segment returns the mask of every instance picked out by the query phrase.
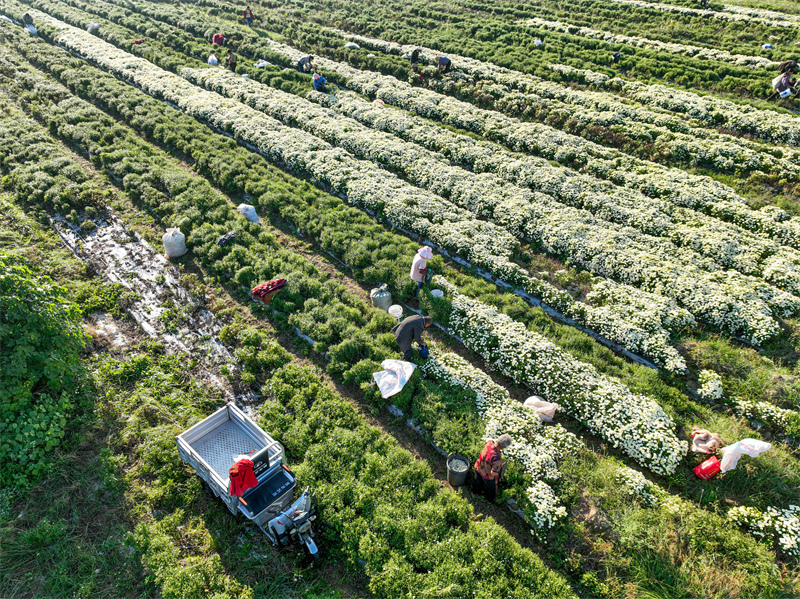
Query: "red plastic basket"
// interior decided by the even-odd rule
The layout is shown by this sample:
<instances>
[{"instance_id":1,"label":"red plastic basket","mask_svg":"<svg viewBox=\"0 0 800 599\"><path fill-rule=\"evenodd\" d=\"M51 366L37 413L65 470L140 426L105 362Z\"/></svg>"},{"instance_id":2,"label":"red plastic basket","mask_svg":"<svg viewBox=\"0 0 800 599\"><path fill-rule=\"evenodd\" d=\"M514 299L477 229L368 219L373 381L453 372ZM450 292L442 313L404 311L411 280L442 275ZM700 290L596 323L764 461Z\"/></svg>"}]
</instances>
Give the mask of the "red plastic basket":
<instances>
[{"instance_id":1,"label":"red plastic basket","mask_svg":"<svg viewBox=\"0 0 800 599\"><path fill-rule=\"evenodd\" d=\"M720 462L716 456L712 456L694 468L694 473L700 478L706 480L710 479L720 472Z\"/></svg>"}]
</instances>

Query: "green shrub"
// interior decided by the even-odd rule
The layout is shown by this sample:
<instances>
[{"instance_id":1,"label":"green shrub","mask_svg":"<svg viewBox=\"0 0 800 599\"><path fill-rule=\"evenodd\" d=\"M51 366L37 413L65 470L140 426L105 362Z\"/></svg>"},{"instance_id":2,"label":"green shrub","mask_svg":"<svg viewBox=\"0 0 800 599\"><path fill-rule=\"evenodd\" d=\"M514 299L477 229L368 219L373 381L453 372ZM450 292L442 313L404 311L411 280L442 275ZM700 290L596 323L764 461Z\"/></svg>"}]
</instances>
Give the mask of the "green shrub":
<instances>
[{"instance_id":1,"label":"green shrub","mask_svg":"<svg viewBox=\"0 0 800 599\"><path fill-rule=\"evenodd\" d=\"M0 370L4 374L0 378L0 473L5 483L24 485L25 480L42 472L45 466L45 453L54 447L63 436L68 414L74 400L81 374L79 354L85 345L86 336L79 324L80 313L78 307L67 301L65 290L54 285L48 277L34 274L22 260L10 254L0 253Z\"/></svg>"}]
</instances>

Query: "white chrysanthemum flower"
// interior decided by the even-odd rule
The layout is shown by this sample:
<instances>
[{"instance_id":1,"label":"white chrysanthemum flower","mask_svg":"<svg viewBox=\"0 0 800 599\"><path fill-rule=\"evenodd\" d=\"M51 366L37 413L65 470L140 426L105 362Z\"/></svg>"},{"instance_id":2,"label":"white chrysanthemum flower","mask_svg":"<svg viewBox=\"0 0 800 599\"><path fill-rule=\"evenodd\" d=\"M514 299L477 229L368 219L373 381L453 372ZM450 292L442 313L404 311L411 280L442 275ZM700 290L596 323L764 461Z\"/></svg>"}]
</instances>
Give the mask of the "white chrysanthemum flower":
<instances>
[{"instance_id":1,"label":"white chrysanthemum flower","mask_svg":"<svg viewBox=\"0 0 800 599\"><path fill-rule=\"evenodd\" d=\"M704 400L712 402L722 399L724 393L722 385L722 379L720 375L713 371L707 370L700 370L699 377L700 386L698 389L698 395Z\"/></svg>"}]
</instances>

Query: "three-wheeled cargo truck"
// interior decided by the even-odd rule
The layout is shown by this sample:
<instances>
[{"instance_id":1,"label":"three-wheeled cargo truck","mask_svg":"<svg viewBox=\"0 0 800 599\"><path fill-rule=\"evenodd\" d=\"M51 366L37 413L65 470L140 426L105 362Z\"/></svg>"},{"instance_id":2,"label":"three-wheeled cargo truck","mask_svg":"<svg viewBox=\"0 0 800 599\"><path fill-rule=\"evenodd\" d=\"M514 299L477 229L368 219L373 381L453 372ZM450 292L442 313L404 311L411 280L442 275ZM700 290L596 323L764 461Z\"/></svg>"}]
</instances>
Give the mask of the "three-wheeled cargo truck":
<instances>
[{"instance_id":1,"label":"three-wheeled cargo truck","mask_svg":"<svg viewBox=\"0 0 800 599\"><path fill-rule=\"evenodd\" d=\"M297 479L285 463L285 453L282 445L259 427L256 423L233 404L228 404L176 437L178 452L182 460L191 466L213 494L222 500L234 515L240 513L257 525L275 545L285 545L294 540L299 542L310 557L317 558L318 552L311 524L317 515L308 489L292 504ZM243 454L253 462L253 471L259 483L239 497L229 494L229 469Z\"/></svg>"}]
</instances>

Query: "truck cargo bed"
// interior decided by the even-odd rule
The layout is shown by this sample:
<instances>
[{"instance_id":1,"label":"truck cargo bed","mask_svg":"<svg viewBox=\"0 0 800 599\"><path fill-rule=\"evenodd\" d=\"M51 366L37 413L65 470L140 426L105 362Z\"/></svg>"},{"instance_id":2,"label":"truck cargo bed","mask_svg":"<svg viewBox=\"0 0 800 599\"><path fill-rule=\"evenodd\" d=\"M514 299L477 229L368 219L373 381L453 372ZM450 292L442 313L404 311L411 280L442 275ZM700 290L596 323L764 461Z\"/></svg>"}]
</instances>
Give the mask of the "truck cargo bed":
<instances>
[{"instance_id":1,"label":"truck cargo bed","mask_svg":"<svg viewBox=\"0 0 800 599\"><path fill-rule=\"evenodd\" d=\"M200 458L224 481L228 481L228 470L234 464L233 456L244 454L254 455L250 452L260 451L265 443L256 441L234 420L229 420L212 430L190 445Z\"/></svg>"},{"instance_id":2,"label":"truck cargo bed","mask_svg":"<svg viewBox=\"0 0 800 599\"><path fill-rule=\"evenodd\" d=\"M264 530L275 509L282 509L291 503L295 484L295 476L284 465L285 454L282 445L265 432L251 419L232 404L228 404L175 438L181 460L189 464L217 497L221 499L234 514L240 511ZM253 462L253 470L259 485L243 495L244 502L229 493L229 470L238 455L248 455Z\"/></svg>"}]
</instances>

